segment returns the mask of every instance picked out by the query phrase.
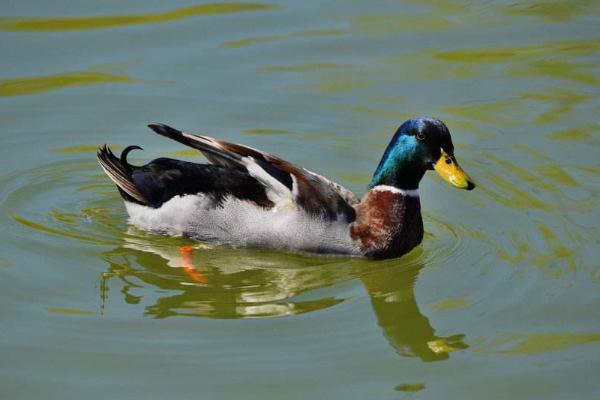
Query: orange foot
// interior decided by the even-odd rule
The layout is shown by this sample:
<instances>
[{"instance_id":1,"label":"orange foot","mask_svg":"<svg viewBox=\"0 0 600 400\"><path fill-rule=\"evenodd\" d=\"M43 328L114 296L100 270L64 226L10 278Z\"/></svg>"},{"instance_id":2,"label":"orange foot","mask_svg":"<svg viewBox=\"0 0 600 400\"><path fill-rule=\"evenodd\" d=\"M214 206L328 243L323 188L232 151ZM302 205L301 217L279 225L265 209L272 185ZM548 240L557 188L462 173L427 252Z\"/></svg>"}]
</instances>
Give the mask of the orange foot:
<instances>
[{"instance_id":1,"label":"orange foot","mask_svg":"<svg viewBox=\"0 0 600 400\"><path fill-rule=\"evenodd\" d=\"M193 253L194 247L186 245L179 248L181 257L182 265L184 272L193 280L199 283L206 284L208 283L208 279L205 276L198 272L193 263Z\"/></svg>"}]
</instances>

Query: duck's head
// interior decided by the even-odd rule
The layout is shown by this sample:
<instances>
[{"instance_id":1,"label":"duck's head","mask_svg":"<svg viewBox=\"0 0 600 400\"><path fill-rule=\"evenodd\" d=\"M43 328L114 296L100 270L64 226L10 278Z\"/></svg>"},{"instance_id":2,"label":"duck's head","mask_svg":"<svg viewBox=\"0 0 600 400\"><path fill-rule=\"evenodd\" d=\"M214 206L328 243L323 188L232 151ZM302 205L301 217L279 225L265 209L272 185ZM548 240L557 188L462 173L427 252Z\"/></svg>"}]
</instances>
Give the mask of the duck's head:
<instances>
[{"instance_id":1,"label":"duck's head","mask_svg":"<svg viewBox=\"0 0 600 400\"><path fill-rule=\"evenodd\" d=\"M417 190L420 181L427 170L435 170L445 181L458 188L469 190L475 188L474 182L462 169L458 164L454 155L454 148L449 131L442 121L432 118L415 118L404 122L397 130L385 151L383 156L375 172L369 187L380 185L387 185L406 190Z\"/></svg>"}]
</instances>

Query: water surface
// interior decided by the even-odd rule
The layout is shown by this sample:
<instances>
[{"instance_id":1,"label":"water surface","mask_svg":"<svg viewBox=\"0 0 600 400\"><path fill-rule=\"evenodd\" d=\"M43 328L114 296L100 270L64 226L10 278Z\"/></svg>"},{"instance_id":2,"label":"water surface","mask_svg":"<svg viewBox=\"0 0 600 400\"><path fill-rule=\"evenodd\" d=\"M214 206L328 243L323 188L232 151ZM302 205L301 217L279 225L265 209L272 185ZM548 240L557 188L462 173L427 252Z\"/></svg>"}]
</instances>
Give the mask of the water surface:
<instances>
[{"instance_id":1,"label":"water surface","mask_svg":"<svg viewBox=\"0 0 600 400\"><path fill-rule=\"evenodd\" d=\"M0 388L3 397L14 399L46 398L209 399L321 398L368 399L556 399L597 397L600 337L598 284L600 279L600 166L599 162L600 1L453 2L449 1L239 2L149 1L68 2L14 1L2 8L0 19L0 113L2 146L0 150L0 316ZM254 249L238 249L149 234L128 226L120 196L95 162L96 146L107 143L117 150L134 143L147 149L131 158L140 163L162 155L200 161L198 154L154 134L144 126L153 121L262 148L328 176L361 194L396 126L415 114L435 116L448 122L461 163L480 186L473 192L456 191L429 173L420 186L426 233L423 245L401 259L376 262L356 258L315 256Z\"/></svg>"}]
</instances>

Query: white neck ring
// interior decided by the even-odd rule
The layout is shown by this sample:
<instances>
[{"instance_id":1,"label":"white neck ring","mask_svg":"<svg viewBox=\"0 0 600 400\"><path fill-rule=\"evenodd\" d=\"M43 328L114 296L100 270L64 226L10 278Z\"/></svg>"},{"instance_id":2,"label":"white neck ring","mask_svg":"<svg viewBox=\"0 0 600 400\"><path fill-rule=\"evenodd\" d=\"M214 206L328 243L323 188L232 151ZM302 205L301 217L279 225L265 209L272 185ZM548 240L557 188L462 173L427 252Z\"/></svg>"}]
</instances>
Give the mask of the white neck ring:
<instances>
[{"instance_id":1,"label":"white neck ring","mask_svg":"<svg viewBox=\"0 0 600 400\"><path fill-rule=\"evenodd\" d=\"M419 190L417 189L408 190L402 189L387 185L378 185L374 187L373 186L372 190L379 191L387 191L395 193L401 194L408 197L419 197Z\"/></svg>"}]
</instances>

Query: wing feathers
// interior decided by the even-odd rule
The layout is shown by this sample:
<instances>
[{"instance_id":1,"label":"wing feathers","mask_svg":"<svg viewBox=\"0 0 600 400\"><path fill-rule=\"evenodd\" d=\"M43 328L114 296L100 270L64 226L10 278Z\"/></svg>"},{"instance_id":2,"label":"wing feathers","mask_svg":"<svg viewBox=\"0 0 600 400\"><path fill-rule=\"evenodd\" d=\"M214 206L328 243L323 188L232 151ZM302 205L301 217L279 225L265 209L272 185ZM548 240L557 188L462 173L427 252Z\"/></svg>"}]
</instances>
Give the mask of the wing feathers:
<instances>
[{"instance_id":1,"label":"wing feathers","mask_svg":"<svg viewBox=\"0 0 600 400\"><path fill-rule=\"evenodd\" d=\"M161 135L177 141L183 144L199 150L213 163L229 165L229 163L239 164L241 157L236 154L226 150L216 140L209 137L199 136L182 132L169 126L162 124L150 124L149 127L155 132Z\"/></svg>"},{"instance_id":2,"label":"wing feathers","mask_svg":"<svg viewBox=\"0 0 600 400\"><path fill-rule=\"evenodd\" d=\"M266 186L269 197L276 204L284 204L295 203L311 215L318 216L327 220L336 220L340 218L349 222L355 219L355 214L352 205L358 202L356 197L347 189L317 174L308 171L271 154L243 145L218 140L210 137L186 133L163 124L150 124L150 128L157 133L199 150L213 163L233 168L241 168L248 171L252 176Z\"/></svg>"},{"instance_id":3,"label":"wing feathers","mask_svg":"<svg viewBox=\"0 0 600 400\"><path fill-rule=\"evenodd\" d=\"M207 136L196 135L183 132L163 124L150 124L149 127L154 131L159 134L201 151L206 158L214 164L238 168L246 166L242 160L245 157L252 157L260 167L284 185L290 190L292 189L292 180L289 174L283 170L278 168L267 159L267 157L273 157L250 147L245 146L218 140Z\"/></svg>"}]
</instances>

